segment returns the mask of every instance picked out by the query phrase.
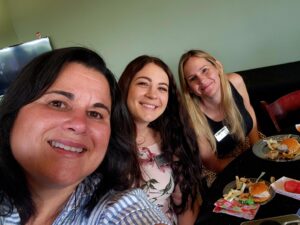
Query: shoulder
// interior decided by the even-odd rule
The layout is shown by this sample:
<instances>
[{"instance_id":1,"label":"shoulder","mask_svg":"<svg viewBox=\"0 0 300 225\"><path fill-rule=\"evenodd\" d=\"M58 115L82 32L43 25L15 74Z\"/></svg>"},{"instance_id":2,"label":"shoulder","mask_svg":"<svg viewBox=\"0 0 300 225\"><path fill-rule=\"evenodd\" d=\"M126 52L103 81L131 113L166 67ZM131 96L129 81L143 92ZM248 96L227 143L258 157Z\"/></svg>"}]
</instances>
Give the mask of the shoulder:
<instances>
[{"instance_id":1,"label":"shoulder","mask_svg":"<svg viewBox=\"0 0 300 225\"><path fill-rule=\"evenodd\" d=\"M247 97L248 95L247 89L244 81L241 75L240 75L236 73L229 73L231 74L226 74L228 75L228 79L230 82L238 92L242 97L243 95L243 98Z\"/></svg>"},{"instance_id":2,"label":"shoulder","mask_svg":"<svg viewBox=\"0 0 300 225\"><path fill-rule=\"evenodd\" d=\"M231 74L227 74L228 78L229 81L233 84L236 89L237 89L241 86L244 86L245 84L243 79L241 75L236 73L229 73Z\"/></svg>"},{"instance_id":3,"label":"shoulder","mask_svg":"<svg viewBox=\"0 0 300 225\"><path fill-rule=\"evenodd\" d=\"M10 200L4 195L2 195L2 201L0 205L0 224L8 224L12 225L16 224L16 225L21 223L20 217L16 207L12 206ZM0 197L1 195L1 190L0 192Z\"/></svg>"},{"instance_id":4,"label":"shoulder","mask_svg":"<svg viewBox=\"0 0 300 225\"><path fill-rule=\"evenodd\" d=\"M146 194L140 189L134 189L127 191L123 192L119 192L111 191L100 200L98 204L92 212L91 217L98 216L99 218L93 220L97 221L97 224L141 224L141 222L147 221L147 224L160 224L158 223L166 224L170 224L170 223L159 208L148 200Z\"/></svg>"}]
</instances>

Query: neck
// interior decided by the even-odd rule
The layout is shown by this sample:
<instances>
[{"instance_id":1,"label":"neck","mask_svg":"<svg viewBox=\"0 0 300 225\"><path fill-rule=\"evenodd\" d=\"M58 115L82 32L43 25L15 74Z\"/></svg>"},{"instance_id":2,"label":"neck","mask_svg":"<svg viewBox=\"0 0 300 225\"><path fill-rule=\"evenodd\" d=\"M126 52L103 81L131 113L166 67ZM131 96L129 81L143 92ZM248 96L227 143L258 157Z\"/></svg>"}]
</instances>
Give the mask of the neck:
<instances>
[{"instance_id":1,"label":"neck","mask_svg":"<svg viewBox=\"0 0 300 225\"><path fill-rule=\"evenodd\" d=\"M143 135L147 134L151 128L148 127L149 123L139 123L135 122L136 129L136 133L137 137Z\"/></svg>"},{"instance_id":2,"label":"neck","mask_svg":"<svg viewBox=\"0 0 300 225\"><path fill-rule=\"evenodd\" d=\"M138 146L145 146L145 147L155 143L156 139L156 133L153 129L148 127L149 124L136 124L136 142Z\"/></svg>"},{"instance_id":3,"label":"neck","mask_svg":"<svg viewBox=\"0 0 300 225\"><path fill-rule=\"evenodd\" d=\"M58 190L57 188L49 189L40 189L37 191L32 191L32 198L36 208L36 212L35 213L29 220L27 224L28 225L43 224L47 225L48 224L52 224L53 222L61 212L68 201L68 200L70 196L74 190L74 187L70 188L70 187Z\"/></svg>"},{"instance_id":4,"label":"neck","mask_svg":"<svg viewBox=\"0 0 300 225\"><path fill-rule=\"evenodd\" d=\"M207 98L205 99L201 99L200 102L200 110L208 117L216 121L223 120L224 118L224 111L222 107L221 106L221 99L219 98L213 98L207 99Z\"/></svg>"}]
</instances>

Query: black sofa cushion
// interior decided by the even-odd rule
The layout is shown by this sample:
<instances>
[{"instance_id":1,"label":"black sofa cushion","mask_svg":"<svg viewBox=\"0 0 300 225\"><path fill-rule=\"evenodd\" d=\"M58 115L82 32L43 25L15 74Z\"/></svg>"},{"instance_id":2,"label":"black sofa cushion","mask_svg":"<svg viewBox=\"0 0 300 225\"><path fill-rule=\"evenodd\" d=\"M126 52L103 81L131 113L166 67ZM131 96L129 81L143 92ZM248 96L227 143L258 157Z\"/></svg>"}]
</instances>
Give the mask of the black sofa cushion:
<instances>
[{"instance_id":1,"label":"black sofa cushion","mask_svg":"<svg viewBox=\"0 0 300 225\"><path fill-rule=\"evenodd\" d=\"M300 61L288 63L258 68L235 72L242 76L246 84L250 99L252 105L255 111L257 118L259 128L264 134L269 135L275 134L276 130L264 111L263 111L259 102L263 100L269 103L274 101L281 96L293 91L300 89Z\"/></svg>"}]
</instances>

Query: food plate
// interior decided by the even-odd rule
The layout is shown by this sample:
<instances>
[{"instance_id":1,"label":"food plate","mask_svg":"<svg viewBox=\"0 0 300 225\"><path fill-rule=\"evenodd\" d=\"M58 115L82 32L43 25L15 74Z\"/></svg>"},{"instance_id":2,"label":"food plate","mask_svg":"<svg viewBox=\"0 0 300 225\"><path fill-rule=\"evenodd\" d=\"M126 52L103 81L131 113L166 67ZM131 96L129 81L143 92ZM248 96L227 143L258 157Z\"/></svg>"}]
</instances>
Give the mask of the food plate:
<instances>
[{"instance_id":1,"label":"food plate","mask_svg":"<svg viewBox=\"0 0 300 225\"><path fill-rule=\"evenodd\" d=\"M284 177L282 177L273 183L272 182L271 186L277 194L278 193L295 199L300 200L300 194L289 192L285 191L284 186L284 182L290 180L294 180L300 182L299 180L294 179L283 176Z\"/></svg>"},{"instance_id":2,"label":"food plate","mask_svg":"<svg viewBox=\"0 0 300 225\"><path fill-rule=\"evenodd\" d=\"M231 182L226 185L223 190L223 195L229 193L230 190L232 189L236 189L236 180L235 180ZM266 182L264 183L270 187L269 190L269 192L271 196L269 199L263 202L257 204L263 205L267 203L271 200L272 200L275 195L275 193L271 186L270 182L265 181L263 180L259 180ZM257 178L249 178L250 181L254 183L255 182Z\"/></svg>"},{"instance_id":3,"label":"food plate","mask_svg":"<svg viewBox=\"0 0 300 225\"><path fill-rule=\"evenodd\" d=\"M270 150L265 140L269 140L271 139L279 141L285 138L289 137L296 138L300 143L300 136L292 134L283 134L285 135L280 135L272 136L268 137L263 140L261 140L254 144L252 150L255 155L260 158L263 159L271 161L280 162L286 162L300 160L300 155L297 156L291 159L271 159L267 157L267 154Z\"/></svg>"}]
</instances>

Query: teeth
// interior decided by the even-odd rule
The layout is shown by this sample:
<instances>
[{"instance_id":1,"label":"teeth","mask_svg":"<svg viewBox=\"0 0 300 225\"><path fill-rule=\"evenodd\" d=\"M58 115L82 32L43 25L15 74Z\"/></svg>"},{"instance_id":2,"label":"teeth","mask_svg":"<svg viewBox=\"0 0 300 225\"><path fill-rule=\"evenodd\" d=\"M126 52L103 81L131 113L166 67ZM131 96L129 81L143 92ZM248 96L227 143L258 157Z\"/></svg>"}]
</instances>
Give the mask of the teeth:
<instances>
[{"instance_id":1,"label":"teeth","mask_svg":"<svg viewBox=\"0 0 300 225\"><path fill-rule=\"evenodd\" d=\"M148 108L155 109L157 107L155 105L145 104L143 104L143 106Z\"/></svg>"},{"instance_id":2,"label":"teeth","mask_svg":"<svg viewBox=\"0 0 300 225\"><path fill-rule=\"evenodd\" d=\"M82 148L78 148L64 145L64 144L54 141L51 141L51 146L54 147L60 148L65 150L68 151L80 153L83 152L84 149Z\"/></svg>"}]
</instances>

